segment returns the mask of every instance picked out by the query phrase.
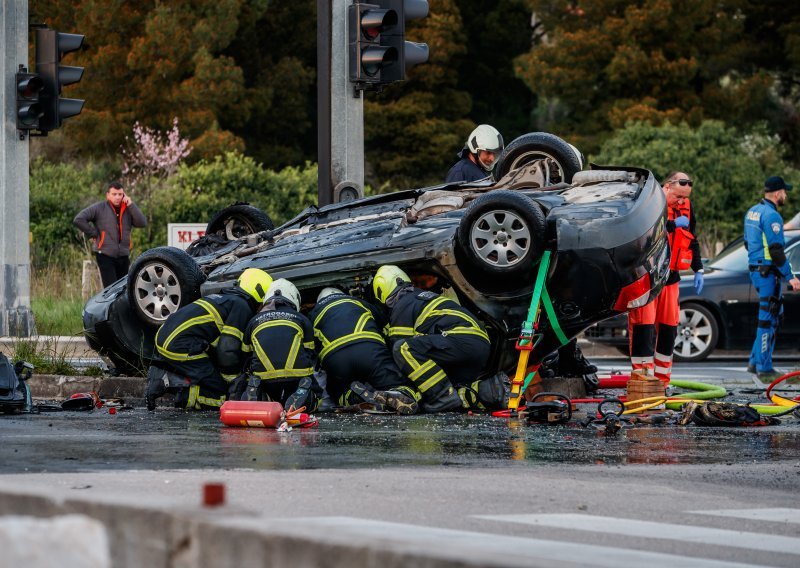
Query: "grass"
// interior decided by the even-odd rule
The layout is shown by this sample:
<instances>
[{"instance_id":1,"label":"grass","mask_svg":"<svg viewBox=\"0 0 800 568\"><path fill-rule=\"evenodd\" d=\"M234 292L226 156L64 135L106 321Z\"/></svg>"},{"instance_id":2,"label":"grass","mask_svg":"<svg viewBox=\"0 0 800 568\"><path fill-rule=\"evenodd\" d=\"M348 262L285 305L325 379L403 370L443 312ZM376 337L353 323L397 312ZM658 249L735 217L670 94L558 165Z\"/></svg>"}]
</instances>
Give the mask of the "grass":
<instances>
[{"instance_id":1,"label":"grass","mask_svg":"<svg viewBox=\"0 0 800 568\"><path fill-rule=\"evenodd\" d=\"M60 298L51 296L32 298L31 305L35 320L37 333L41 335L76 336L81 334L83 329L82 314L84 303L81 298Z\"/></svg>"},{"instance_id":2,"label":"grass","mask_svg":"<svg viewBox=\"0 0 800 568\"><path fill-rule=\"evenodd\" d=\"M10 359L13 363L20 360L30 362L34 367L34 371L38 374L71 375L99 376L104 373L100 367L91 367L79 371L68 362L74 355L74 349L66 348L54 340L43 340L36 338L30 339L19 339L13 343Z\"/></svg>"}]
</instances>

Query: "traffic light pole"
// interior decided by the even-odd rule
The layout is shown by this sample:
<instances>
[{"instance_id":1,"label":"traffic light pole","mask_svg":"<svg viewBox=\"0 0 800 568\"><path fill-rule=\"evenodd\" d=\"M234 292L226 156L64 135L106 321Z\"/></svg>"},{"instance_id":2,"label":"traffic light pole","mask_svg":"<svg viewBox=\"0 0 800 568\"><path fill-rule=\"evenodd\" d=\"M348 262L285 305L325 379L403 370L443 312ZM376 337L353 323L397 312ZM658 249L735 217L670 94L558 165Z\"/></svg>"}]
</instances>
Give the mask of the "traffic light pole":
<instances>
[{"instance_id":1,"label":"traffic light pole","mask_svg":"<svg viewBox=\"0 0 800 568\"><path fill-rule=\"evenodd\" d=\"M317 0L318 16L318 141L318 184L319 206L363 196L364 178L364 144L363 97L357 96L349 77L348 7L353 0Z\"/></svg>"},{"instance_id":2,"label":"traffic light pole","mask_svg":"<svg viewBox=\"0 0 800 568\"><path fill-rule=\"evenodd\" d=\"M0 44L3 52L0 56L0 74L4 85L0 99L3 111L3 122L0 137L0 335L26 337L33 333L34 321L30 306L29 186L29 138L22 140L16 126L16 74L21 63L27 67L28 55L28 0L5 0L0 12Z\"/></svg>"}]
</instances>

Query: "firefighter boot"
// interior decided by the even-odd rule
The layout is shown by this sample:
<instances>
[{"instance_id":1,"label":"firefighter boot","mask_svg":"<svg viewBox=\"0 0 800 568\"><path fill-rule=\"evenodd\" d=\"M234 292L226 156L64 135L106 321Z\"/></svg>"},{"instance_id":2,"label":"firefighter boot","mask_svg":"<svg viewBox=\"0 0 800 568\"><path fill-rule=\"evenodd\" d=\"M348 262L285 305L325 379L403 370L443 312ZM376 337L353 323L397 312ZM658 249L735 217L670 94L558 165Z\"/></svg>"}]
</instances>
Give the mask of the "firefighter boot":
<instances>
[{"instance_id":1,"label":"firefighter boot","mask_svg":"<svg viewBox=\"0 0 800 568\"><path fill-rule=\"evenodd\" d=\"M424 412L429 413L433 413L464 410L465 406L459 394L448 381L446 385L434 396L430 396L427 401L423 401L422 406Z\"/></svg>"},{"instance_id":2,"label":"firefighter boot","mask_svg":"<svg viewBox=\"0 0 800 568\"><path fill-rule=\"evenodd\" d=\"M361 382L355 381L350 384L348 392L343 395L346 403L345 406L352 406L366 403L372 406L375 410L382 411L388 410L383 403L378 401L376 395L377 391L367 384Z\"/></svg>"},{"instance_id":3,"label":"firefighter boot","mask_svg":"<svg viewBox=\"0 0 800 568\"><path fill-rule=\"evenodd\" d=\"M459 395L464 403L465 407L479 410L494 409L504 409L508 407L508 402L510 394L510 382L508 377L504 372L499 372L495 375L483 380L475 381L467 386L460 386L458 389Z\"/></svg>"},{"instance_id":4,"label":"firefighter boot","mask_svg":"<svg viewBox=\"0 0 800 568\"><path fill-rule=\"evenodd\" d=\"M245 388L239 399L243 401L259 401L262 394L261 383L261 379L257 377L251 376L248 380Z\"/></svg>"},{"instance_id":5,"label":"firefighter boot","mask_svg":"<svg viewBox=\"0 0 800 568\"><path fill-rule=\"evenodd\" d=\"M401 386L383 391L375 391L375 400L382 404L386 407L394 410L401 415L412 415L417 413L419 409L418 401L421 395L411 388L406 386Z\"/></svg>"},{"instance_id":6,"label":"firefighter boot","mask_svg":"<svg viewBox=\"0 0 800 568\"><path fill-rule=\"evenodd\" d=\"M149 411L155 410L157 399L164 395L167 389L168 381L166 376L167 372L160 368L151 365L148 370L147 381L145 396L146 404Z\"/></svg>"},{"instance_id":7,"label":"firefighter boot","mask_svg":"<svg viewBox=\"0 0 800 568\"><path fill-rule=\"evenodd\" d=\"M597 373L597 367L589 362L584 356L577 344L570 342L559 350L558 366L559 370L559 375L563 377L578 377L595 374Z\"/></svg>"},{"instance_id":8,"label":"firefighter boot","mask_svg":"<svg viewBox=\"0 0 800 568\"><path fill-rule=\"evenodd\" d=\"M320 399L317 394L313 389L313 382L311 377L304 377L299 381L298 386L295 392L287 398L284 405L286 409L298 409L305 406L305 412L309 413L316 412Z\"/></svg>"}]
</instances>

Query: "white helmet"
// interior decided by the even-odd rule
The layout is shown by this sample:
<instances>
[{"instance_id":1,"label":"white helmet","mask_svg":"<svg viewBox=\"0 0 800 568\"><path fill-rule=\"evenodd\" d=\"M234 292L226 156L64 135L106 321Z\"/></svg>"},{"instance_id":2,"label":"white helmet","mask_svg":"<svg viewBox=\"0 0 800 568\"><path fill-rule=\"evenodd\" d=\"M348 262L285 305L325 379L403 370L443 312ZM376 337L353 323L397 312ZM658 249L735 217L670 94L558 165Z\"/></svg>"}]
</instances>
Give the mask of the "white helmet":
<instances>
[{"instance_id":1,"label":"white helmet","mask_svg":"<svg viewBox=\"0 0 800 568\"><path fill-rule=\"evenodd\" d=\"M497 153L501 152L504 148L504 144L502 136L497 129L487 124L482 124L475 128L469 136L467 142L467 147L471 153L476 154L482 150Z\"/></svg>"},{"instance_id":2,"label":"white helmet","mask_svg":"<svg viewBox=\"0 0 800 568\"><path fill-rule=\"evenodd\" d=\"M296 286L288 280L284 279L276 279L269 287L266 294L267 301L276 296L280 296L292 303L297 311L299 310L301 301L299 292Z\"/></svg>"},{"instance_id":3,"label":"white helmet","mask_svg":"<svg viewBox=\"0 0 800 568\"><path fill-rule=\"evenodd\" d=\"M343 295L344 293L343 291L337 288L333 287L327 287L322 289L318 296L317 301L318 302L329 296L338 295Z\"/></svg>"}]
</instances>

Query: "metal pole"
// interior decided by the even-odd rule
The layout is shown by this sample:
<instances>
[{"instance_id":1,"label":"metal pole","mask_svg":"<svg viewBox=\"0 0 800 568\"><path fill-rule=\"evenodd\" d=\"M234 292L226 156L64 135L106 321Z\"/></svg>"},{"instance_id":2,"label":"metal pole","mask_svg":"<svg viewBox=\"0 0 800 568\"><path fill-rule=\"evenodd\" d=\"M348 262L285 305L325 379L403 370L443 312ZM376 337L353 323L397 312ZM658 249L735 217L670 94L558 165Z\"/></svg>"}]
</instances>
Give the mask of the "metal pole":
<instances>
[{"instance_id":1,"label":"metal pole","mask_svg":"<svg viewBox=\"0 0 800 568\"><path fill-rule=\"evenodd\" d=\"M356 92L349 78L348 6L356 2L352 0L317 0L321 3L327 4L329 21L329 47L327 57L323 57L318 45L318 64L319 106L325 98L327 105L324 109L320 106L318 131L319 135L320 161L319 187L320 205L363 197L364 177L364 149L363 100ZM322 93L322 71L327 63L327 91ZM323 165L323 147L327 151L329 160ZM324 16L318 13L318 31ZM323 168L329 176L323 186ZM327 134L322 132L326 124L328 128Z\"/></svg>"},{"instance_id":2,"label":"metal pole","mask_svg":"<svg viewBox=\"0 0 800 568\"><path fill-rule=\"evenodd\" d=\"M331 164L331 19L331 0L317 0L317 105L318 137L318 200L319 206L333 203L333 187L330 176Z\"/></svg>"},{"instance_id":3,"label":"metal pole","mask_svg":"<svg viewBox=\"0 0 800 568\"><path fill-rule=\"evenodd\" d=\"M5 0L0 6L0 44L3 52L0 56L0 74L4 86L0 95L3 112L3 123L0 138L0 303L0 335L26 337L32 334L34 327L33 315L30 308L30 254L29 231L29 138L21 139L16 128L16 116L15 75L21 64L27 67L28 49L28 0Z\"/></svg>"}]
</instances>

